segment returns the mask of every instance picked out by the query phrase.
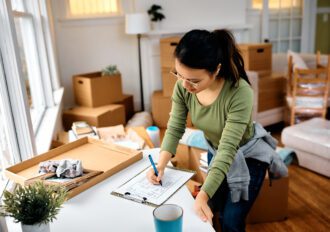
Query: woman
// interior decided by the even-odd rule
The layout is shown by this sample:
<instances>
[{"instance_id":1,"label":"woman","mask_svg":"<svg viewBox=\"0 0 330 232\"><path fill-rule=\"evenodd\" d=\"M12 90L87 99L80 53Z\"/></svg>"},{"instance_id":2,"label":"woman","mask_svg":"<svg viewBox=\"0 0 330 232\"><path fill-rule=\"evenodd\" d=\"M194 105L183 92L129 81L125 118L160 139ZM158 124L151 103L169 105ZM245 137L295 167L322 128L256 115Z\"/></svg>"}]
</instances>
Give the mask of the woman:
<instances>
[{"instance_id":1,"label":"woman","mask_svg":"<svg viewBox=\"0 0 330 232\"><path fill-rule=\"evenodd\" d=\"M157 177L151 168L146 177L154 184L158 184L164 174L164 170L168 162L176 152L177 145L185 130L187 113L190 112L191 118L195 127L203 131L209 145L209 170L206 180L196 198L194 206L195 211L202 220L212 222L213 212L219 211L219 219L223 231L245 231L245 219L251 207L257 196L263 181L267 167L271 161L270 144L264 143L258 148L269 153L265 156L259 152L253 152L257 140L269 136L259 125L258 133L255 133L256 127L252 120L253 92L246 74L243 60L237 48L232 34L226 30L216 30L212 32L201 30L192 30L183 36L175 51L175 71L171 72L178 78L172 97L172 108L168 125L162 144L157 168L159 173Z\"/></svg>"}]
</instances>

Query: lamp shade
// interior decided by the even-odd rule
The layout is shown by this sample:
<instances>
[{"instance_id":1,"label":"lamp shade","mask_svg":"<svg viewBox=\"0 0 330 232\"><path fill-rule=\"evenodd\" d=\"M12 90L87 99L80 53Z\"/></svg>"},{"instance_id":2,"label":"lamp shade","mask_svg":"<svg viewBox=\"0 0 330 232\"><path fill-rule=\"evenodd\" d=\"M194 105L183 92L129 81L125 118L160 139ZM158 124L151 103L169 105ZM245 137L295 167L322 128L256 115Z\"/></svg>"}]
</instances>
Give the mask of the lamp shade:
<instances>
[{"instance_id":1,"label":"lamp shade","mask_svg":"<svg viewBox=\"0 0 330 232\"><path fill-rule=\"evenodd\" d=\"M147 13L134 13L130 14L126 14L125 19L125 30L127 34L142 34L150 31L150 24L149 17Z\"/></svg>"}]
</instances>

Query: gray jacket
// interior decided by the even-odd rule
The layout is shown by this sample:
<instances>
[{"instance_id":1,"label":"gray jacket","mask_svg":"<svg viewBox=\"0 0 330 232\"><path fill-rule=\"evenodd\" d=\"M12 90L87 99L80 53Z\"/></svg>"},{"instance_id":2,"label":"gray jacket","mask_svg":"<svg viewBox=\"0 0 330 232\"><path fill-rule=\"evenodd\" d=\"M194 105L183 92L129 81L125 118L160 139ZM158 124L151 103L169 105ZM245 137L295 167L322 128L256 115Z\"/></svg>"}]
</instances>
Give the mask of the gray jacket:
<instances>
[{"instance_id":1,"label":"gray jacket","mask_svg":"<svg viewBox=\"0 0 330 232\"><path fill-rule=\"evenodd\" d=\"M284 163L281 159L279 155L275 151L277 142L260 124L255 122L254 125L254 135L248 142L238 149L233 162L227 174L227 180L231 195L232 202L238 202L241 198L248 201L248 190L250 178L248 167L245 161L245 158L252 158L269 164L269 173L272 178L277 178L287 176L288 172L287 168ZM217 153L215 149L209 144L209 150L213 155L209 168L212 164L214 157Z\"/></svg>"}]
</instances>

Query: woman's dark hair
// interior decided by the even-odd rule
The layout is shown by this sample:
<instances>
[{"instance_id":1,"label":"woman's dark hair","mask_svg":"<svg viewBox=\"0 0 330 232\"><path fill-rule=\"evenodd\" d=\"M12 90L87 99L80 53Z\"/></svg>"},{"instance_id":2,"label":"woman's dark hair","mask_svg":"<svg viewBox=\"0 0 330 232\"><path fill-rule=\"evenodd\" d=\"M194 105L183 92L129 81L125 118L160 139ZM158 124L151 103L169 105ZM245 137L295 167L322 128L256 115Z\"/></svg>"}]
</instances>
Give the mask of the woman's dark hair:
<instances>
[{"instance_id":1,"label":"woman's dark hair","mask_svg":"<svg viewBox=\"0 0 330 232\"><path fill-rule=\"evenodd\" d=\"M181 63L190 68L204 69L213 74L217 69L218 65L221 64L221 69L217 76L218 77L225 77L223 78L233 81L232 86L238 84L239 79L242 78L250 84L246 73L244 69L244 62L236 45L235 40L231 32L225 29L210 32L206 30L193 30L187 33L183 36L175 50L174 55Z\"/></svg>"}]
</instances>

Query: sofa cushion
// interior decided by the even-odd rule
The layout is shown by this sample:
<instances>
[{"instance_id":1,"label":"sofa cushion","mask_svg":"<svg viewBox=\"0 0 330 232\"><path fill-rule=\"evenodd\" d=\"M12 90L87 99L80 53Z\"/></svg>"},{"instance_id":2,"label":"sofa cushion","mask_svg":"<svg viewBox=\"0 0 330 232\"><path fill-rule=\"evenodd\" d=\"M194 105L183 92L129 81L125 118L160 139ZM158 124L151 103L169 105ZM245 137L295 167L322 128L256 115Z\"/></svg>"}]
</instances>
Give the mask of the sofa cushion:
<instances>
[{"instance_id":1,"label":"sofa cushion","mask_svg":"<svg viewBox=\"0 0 330 232\"><path fill-rule=\"evenodd\" d=\"M330 159L330 142L329 138L330 134L330 121L320 118L314 118L307 121L291 126L285 128L282 132L282 141L285 146L295 149L296 148L315 155L322 157L326 159Z\"/></svg>"}]
</instances>

